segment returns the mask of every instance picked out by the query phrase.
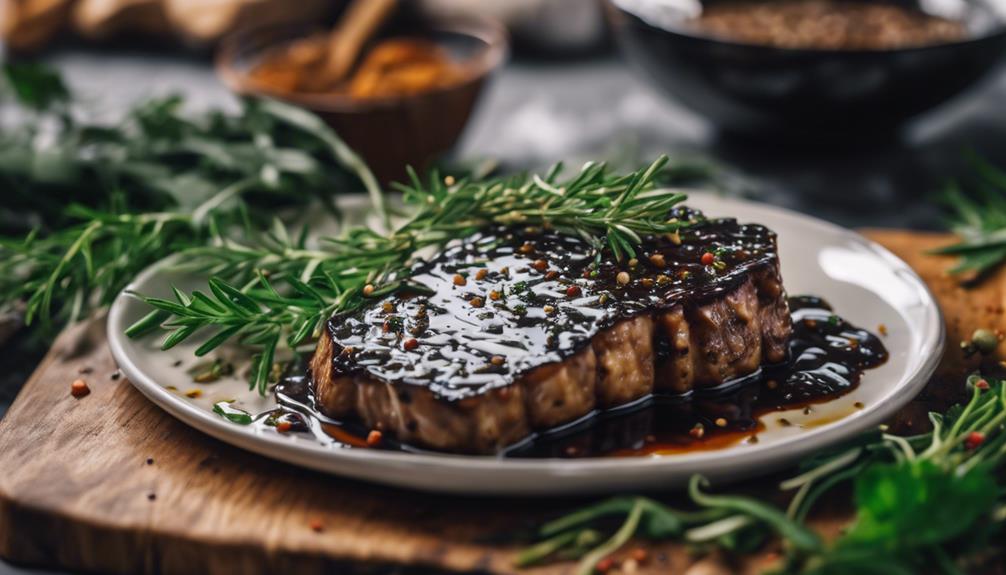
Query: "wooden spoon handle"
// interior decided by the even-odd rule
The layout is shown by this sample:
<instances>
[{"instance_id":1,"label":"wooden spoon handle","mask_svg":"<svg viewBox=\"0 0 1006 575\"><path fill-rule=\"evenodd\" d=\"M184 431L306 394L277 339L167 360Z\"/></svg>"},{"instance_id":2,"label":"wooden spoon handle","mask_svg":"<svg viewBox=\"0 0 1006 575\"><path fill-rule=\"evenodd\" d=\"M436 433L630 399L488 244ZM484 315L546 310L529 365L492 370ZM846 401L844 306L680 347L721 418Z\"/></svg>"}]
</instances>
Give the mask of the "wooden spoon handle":
<instances>
[{"instance_id":1,"label":"wooden spoon handle","mask_svg":"<svg viewBox=\"0 0 1006 575\"><path fill-rule=\"evenodd\" d=\"M346 12L330 35L328 56L321 74L324 84L330 86L345 78L355 63L363 47L390 15L396 6L397 0L354 0L346 10Z\"/></svg>"}]
</instances>

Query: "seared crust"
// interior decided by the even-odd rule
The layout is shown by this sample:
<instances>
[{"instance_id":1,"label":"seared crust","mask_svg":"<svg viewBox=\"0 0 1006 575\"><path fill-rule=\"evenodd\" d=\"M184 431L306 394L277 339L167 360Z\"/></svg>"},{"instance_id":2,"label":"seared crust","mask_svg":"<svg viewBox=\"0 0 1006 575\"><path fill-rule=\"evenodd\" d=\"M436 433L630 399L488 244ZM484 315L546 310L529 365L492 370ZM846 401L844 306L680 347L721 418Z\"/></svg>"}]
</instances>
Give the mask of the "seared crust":
<instances>
[{"instance_id":1,"label":"seared crust","mask_svg":"<svg viewBox=\"0 0 1006 575\"><path fill-rule=\"evenodd\" d=\"M536 431L551 428L583 417L596 409L619 406L658 391L683 393L695 388L711 387L755 372L761 365L783 362L791 327L788 307L775 265L752 275L734 289L698 306L677 305L668 311L622 320L595 335L589 346L563 360L536 368L511 385L452 402L438 397L428 388L402 383L385 383L366 376L337 376L333 368L333 342L324 336L310 365L318 408L333 418L358 418L367 426L395 436L403 442L439 450L468 453L494 453Z\"/></svg>"}]
</instances>

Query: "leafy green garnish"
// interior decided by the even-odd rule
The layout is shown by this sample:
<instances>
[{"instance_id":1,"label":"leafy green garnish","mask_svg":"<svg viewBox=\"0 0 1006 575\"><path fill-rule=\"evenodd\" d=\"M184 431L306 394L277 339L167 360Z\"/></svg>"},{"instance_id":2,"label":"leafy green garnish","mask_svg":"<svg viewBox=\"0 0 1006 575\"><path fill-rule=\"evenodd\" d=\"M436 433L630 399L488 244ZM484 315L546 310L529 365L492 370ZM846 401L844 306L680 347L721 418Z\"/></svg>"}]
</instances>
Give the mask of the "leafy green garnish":
<instances>
[{"instance_id":1,"label":"leafy green garnish","mask_svg":"<svg viewBox=\"0 0 1006 575\"><path fill-rule=\"evenodd\" d=\"M185 112L180 97L159 98L134 107L118 125L84 123L68 112L67 92L58 76L42 68L7 64L3 68L11 93L22 102L21 122L0 126L0 181L5 195L0 211L0 305L19 309L34 332L48 338L59 328L105 306L144 268L174 253L209 249L236 239L264 236L261 229L283 230L279 237L286 238L285 225L311 206L338 216L334 195L366 188L377 201L382 194L368 168L320 119L301 110L271 101L245 101L237 114ZM271 347L260 345L253 385L261 387L272 362Z\"/></svg>"},{"instance_id":2,"label":"leafy green garnish","mask_svg":"<svg viewBox=\"0 0 1006 575\"><path fill-rule=\"evenodd\" d=\"M951 211L951 229L961 237L959 243L932 251L932 253L959 256L959 262L949 270L952 274L973 273L978 280L1006 261L1006 173L977 158L972 158L976 179L973 191L969 194L963 192L957 184L949 185L942 198L943 202Z\"/></svg>"},{"instance_id":3,"label":"leafy green garnish","mask_svg":"<svg viewBox=\"0 0 1006 575\"><path fill-rule=\"evenodd\" d=\"M252 415L247 412L234 407L227 401L222 401L214 404L213 411L222 416L233 423L244 425L250 425L253 421Z\"/></svg>"},{"instance_id":4,"label":"leafy green garnish","mask_svg":"<svg viewBox=\"0 0 1006 575\"><path fill-rule=\"evenodd\" d=\"M706 480L693 476L688 493L695 510L678 510L644 497L620 497L597 503L541 526L536 533L542 541L518 557L521 566L570 555L579 533L599 529L602 519L622 516L624 521L612 537L591 552L576 551L583 557L578 573L592 573L595 564L633 536L655 539L673 539L738 552L755 551L765 540L766 531L777 534L787 552L784 572L823 575L858 573L879 574L962 573L962 563L988 549L988 543L1002 536L1006 520L1002 474L1006 465L1006 383L973 376L968 380L972 395L968 403L951 408L942 414L932 413L933 430L925 435L902 437L873 432L842 448L810 459L797 476L780 484L782 491L797 490L787 511L767 502L744 495L710 495L700 490ZM849 530L828 546L804 523L820 495L850 480L854 486L857 515Z\"/></svg>"}]
</instances>

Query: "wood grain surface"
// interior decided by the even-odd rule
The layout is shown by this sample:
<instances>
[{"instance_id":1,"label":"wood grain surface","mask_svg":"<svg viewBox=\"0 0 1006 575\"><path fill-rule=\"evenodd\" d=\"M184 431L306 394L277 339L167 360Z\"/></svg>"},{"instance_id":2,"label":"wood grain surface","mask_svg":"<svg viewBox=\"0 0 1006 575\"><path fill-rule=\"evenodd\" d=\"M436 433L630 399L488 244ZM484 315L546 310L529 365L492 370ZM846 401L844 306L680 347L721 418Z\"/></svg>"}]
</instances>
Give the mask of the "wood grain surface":
<instances>
[{"instance_id":1,"label":"wood grain surface","mask_svg":"<svg viewBox=\"0 0 1006 575\"><path fill-rule=\"evenodd\" d=\"M246 453L193 431L148 402L122 378L113 379L116 369L104 340L104 322L97 319L64 331L0 424L0 556L15 563L106 573L249 573L514 572L513 560L518 544L501 536L516 533L542 519L584 502L570 499L527 500L447 497L374 486L315 473ZM943 307L949 329L947 355L931 386L897 418L899 427L922 427L926 410L943 407L960 393L964 373L993 358L964 360L956 344L978 327L1003 329L1006 288L1004 273L967 292L943 274L949 260L922 255L923 250L948 242L947 236L872 230L868 234L908 261L930 285ZM772 549L739 564L717 555L698 559L677 545L646 546L650 553L636 572L703 574L760 571L776 559ZM845 496L837 493L813 522L825 535L832 535L850 519ZM77 400L70 395L70 383L79 377L87 380L92 394ZM525 573L573 573L573 564L560 562ZM771 494L771 479L745 486Z\"/></svg>"}]
</instances>

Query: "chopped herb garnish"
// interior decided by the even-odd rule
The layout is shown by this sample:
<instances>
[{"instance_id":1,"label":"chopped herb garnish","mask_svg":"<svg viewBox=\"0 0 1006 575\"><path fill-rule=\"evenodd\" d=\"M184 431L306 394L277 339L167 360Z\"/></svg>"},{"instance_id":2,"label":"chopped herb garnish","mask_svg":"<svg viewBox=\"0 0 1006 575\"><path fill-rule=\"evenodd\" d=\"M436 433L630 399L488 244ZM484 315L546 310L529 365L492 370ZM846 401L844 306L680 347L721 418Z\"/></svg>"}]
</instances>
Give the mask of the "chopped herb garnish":
<instances>
[{"instance_id":1,"label":"chopped herb garnish","mask_svg":"<svg viewBox=\"0 0 1006 575\"><path fill-rule=\"evenodd\" d=\"M244 425L250 425L253 421L252 416L246 411L233 407L229 401L222 401L214 404L213 411L233 423Z\"/></svg>"}]
</instances>

